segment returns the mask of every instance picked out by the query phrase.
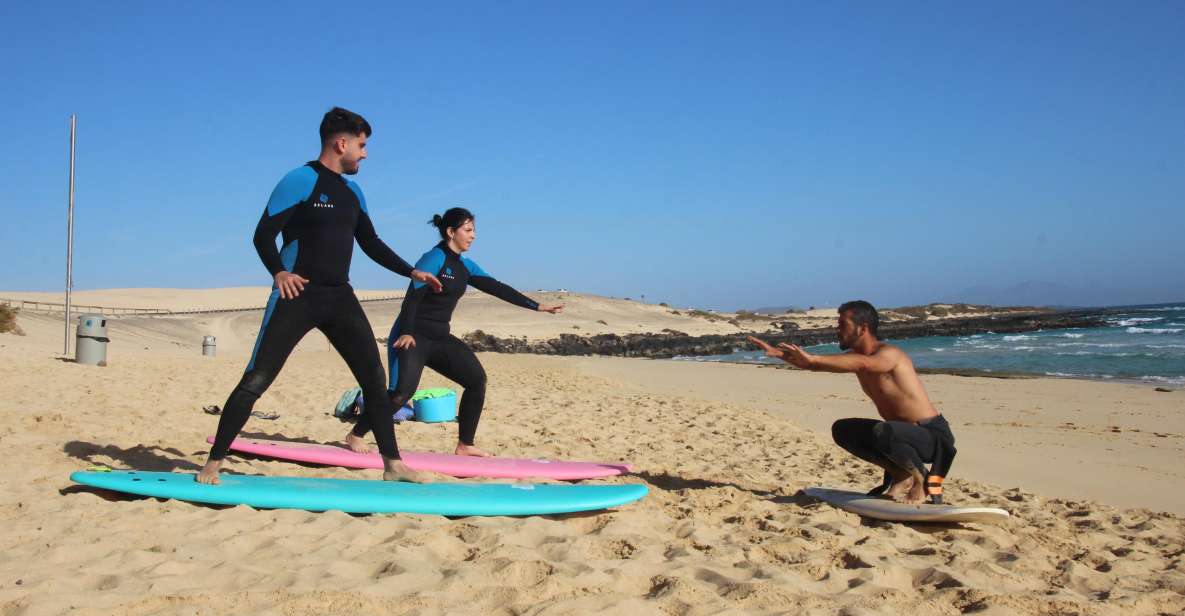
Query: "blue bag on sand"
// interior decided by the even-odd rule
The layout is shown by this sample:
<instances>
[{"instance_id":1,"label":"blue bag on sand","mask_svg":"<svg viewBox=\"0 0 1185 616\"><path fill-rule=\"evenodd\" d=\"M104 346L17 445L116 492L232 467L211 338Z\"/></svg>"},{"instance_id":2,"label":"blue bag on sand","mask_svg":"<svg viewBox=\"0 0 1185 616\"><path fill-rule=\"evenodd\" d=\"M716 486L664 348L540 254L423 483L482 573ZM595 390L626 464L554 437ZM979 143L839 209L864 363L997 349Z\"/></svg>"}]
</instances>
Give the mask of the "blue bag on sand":
<instances>
[{"instance_id":1,"label":"blue bag on sand","mask_svg":"<svg viewBox=\"0 0 1185 616\"><path fill-rule=\"evenodd\" d=\"M343 393L333 412L334 416L343 419L351 419L360 418L364 410L364 397L360 388L353 388ZM411 406L407 405L395 411L393 418L394 422L398 423L414 418L414 412Z\"/></svg>"},{"instance_id":2,"label":"blue bag on sand","mask_svg":"<svg viewBox=\"0 0 1185 616\"><path fill-rule=\"evenodd\" d=\"M355 417L361 414L362 389L357 387L348 390L342 394L333 412L333 416L343 419L347 419Z\"/></svg>"}]
</instances>

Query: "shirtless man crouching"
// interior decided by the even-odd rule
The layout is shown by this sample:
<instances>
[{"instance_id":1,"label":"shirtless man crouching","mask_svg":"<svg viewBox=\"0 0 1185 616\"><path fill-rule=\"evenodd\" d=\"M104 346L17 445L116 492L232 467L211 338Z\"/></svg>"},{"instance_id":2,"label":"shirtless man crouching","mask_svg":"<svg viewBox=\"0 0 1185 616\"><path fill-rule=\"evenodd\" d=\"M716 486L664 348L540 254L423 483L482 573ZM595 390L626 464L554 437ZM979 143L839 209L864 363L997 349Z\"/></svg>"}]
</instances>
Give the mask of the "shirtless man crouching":
<instances>
[{"instance_id":1,"label":"shirtless man crouching","mask_svg":"<svg viewBox=\"0 0 1185 616\"><path fill-rule=\"evenodd\" d=\"M834 442L850 453L885 470L885 479L882 485L870 491L869 495L882 495L905 503L923 503L928 493L940 497L942 481L955 455L954 438L948 423L931 403L910 359L901 349L877 339L879 317L875 308L866 301L852 301L839 306L838 333L840 348L848 352L835 355L814 355L793 344L781 343L776 347L752 336L749 340L763 349L767 356L779 358L799 368L815 371L855 373L862 388L874 403L883 421L863 418L840 419L832 425ZM932 464L928 472L926 463Z\"/></svg>"}]
</instances>

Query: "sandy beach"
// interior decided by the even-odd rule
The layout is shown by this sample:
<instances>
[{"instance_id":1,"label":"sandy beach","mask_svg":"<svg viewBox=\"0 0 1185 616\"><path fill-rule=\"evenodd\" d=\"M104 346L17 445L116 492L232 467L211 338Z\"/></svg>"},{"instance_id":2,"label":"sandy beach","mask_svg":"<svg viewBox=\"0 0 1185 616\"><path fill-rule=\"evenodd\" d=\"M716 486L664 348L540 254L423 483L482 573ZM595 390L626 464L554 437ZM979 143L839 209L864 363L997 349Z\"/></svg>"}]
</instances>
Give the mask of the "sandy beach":
<instances>
[{"instance_id":1,"label":"sandy beach","mask_svg":"<svg viewBox=\"0 0 1185 616\"><path fill-rule=\"evenodd\" d=\"M866 520L801 494L806 486L868 488L880 475L831 444L828 429L836 418L874 414L852 377L750 366L615 358L480 354L490 382L477 444L503 456L631 461L637 473L592 483L646 483L652 491L644 500L614 510L572 516L469 518L270 511L121 496L71 484L68 474L93 465L191 473L203 462L217 419L200 411L203 405L223 404L248 359L262 311L111 319L108 367L98 368L61 360L62 318L23 312L16 321L26 335L0 334L0 346L5 495L0 500L0 614L273 614L380 613L567 614L598 612L672 614L1173 614L1185 612L1185 471L1185 394L1156 392L1150 386L1055 379L1008 380L937 375L922 377L935 402L952 423L961 451L947 484L947 501L1002 508L1014 516L1003 525L907 525ZM459 308L453 329L541 339L563 333L682 331L693 334L739 331L737 326L637 303L556 291L545 296L571 308L559 317L528 313L475 294ZM344 364L319 333L308 335L255 409L280 413L279 420L250 420L247 435L335 442L349 429L329 413L340 392L354 385ZM86 303L131 307L258 307L267 293L263 288L213 291L123 290L96 292ZM376 472L309 466L231 455L225 469L232 473L376 479ZM447 451L455 441L454 425L410 423L398 428L399 445L407 450ZM377 337L385 337L398 301L366 304ZM201 336L217 335L218 357L201 357ZM428 370L422 386L450 385Z\"/></svg>"}]
</instances>

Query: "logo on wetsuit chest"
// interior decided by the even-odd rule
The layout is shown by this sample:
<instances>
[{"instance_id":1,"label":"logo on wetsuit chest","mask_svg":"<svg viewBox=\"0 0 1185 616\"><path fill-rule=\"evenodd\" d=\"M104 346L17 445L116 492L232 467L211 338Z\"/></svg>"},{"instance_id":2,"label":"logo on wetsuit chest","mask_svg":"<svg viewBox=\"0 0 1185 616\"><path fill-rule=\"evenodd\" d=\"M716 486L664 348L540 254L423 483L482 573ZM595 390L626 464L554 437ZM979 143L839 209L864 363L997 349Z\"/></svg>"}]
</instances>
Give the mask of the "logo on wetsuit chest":
<instances>
[{"instance_id":1,"label":"logo on wetsuit chest","mask_svg":"<svg viewBox=\"0 0 1185 616\"><path fill-rule=\"evenodd\" d=\"M318 201L313 203L313 208L333 208L335 205L329 202L329 198L326 194L322 193L319 197Z\"/></svg>"},{"instance_id":2,"label":"logo on wetsuit chest","mask_svg":"<svg viewBox=\"0 0 1185 616\"><path fill-rule=\"evenodd\" d=\"M451 267L446 267L444 271L440 277L450 279L455 279L455 277L452 273Z\"/></svg>"}]
</instances>

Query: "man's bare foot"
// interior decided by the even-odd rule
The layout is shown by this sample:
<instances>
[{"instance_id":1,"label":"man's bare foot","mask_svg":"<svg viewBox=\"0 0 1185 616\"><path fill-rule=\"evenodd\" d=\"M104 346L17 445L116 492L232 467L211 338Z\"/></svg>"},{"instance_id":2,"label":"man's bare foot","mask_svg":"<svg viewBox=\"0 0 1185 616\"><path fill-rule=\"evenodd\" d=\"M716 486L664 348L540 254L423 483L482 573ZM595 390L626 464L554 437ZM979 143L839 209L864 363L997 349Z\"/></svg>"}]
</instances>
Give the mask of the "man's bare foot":
<instances>
[{"instance_id":1,"label":"man's bare foot","mask_svg":"<svg viewBox=\"0 0 1185 616\"><path fill-rule=\"evenodd\" d=\"M354 452L362 454L367 454L371 453L371 450L363 438L355 435L351 432L349 432L344 440L347 447Z\"/></svg>"},{"instance_id":2,"label":"man's bare foot","mask_svg":"<svg viewBox=\"0 0 1185 616\"><path fill-rule=\"evenodd\" d=\"M203 484L216 485L220 483L219 478L219 471L223 460L208 459L206 463L196 477L196 481Z\"/></svg>"},{"instance_id":3,"label":"man's bare foot","mask_svg":"<svg viewBox=\"0 0 1185 616\"><path fill-rule=\"evenodd\" d=\"M491 457L491 454L485 452L473 445L468 445L459 441L455 450L455 455L462 456L485 457Z\"/></svg>"},{"instance_id":4,"label":"man's bare foot","mask_svg":"<svg viewBox=\"0 0 1185 616\"><path fill-rule=\"evenodd\" d=\"M920 473L911 470L905 480L896 483L885 493L895 501L908 504L922 504L925 500L924 478ZM899 486L905 486L900 491L893 491Z\"/></svg>"},{"instance_id":5,"label":"man's bare foot","mask_svg":"<svg viewBox=\"0 0 1185 616\"><path fill-rule=\"evenodd\" d=\"M433 473L412 470L405 465L401 460L384 458L384 466L383 481L396 481L416 483L430 483L437 479L437 475Z\"/></svg>"},{"instance_id":6,"label":"man's bare foot","mask_svg":"<svg viewBox=\"0 0 1185 616\"><path fill-rule=\"evenodd\" d=\"M926 502L927 498L924 486L924 479L915 479L913 484L908 492L900 501L901 502L909 504L922 504Z\"/></svg>"},{"instance_id":7,"label":"man's bare foot","mask_svg":"<svg viewBox=\"0 0 1185 616\"><path fill-rule=\"evenodd\" d=\"M914 477L907 475L901 479L894 478L892 485L881 495L885 498L900 502L910 490L914 483Z\"/></svg>"}]
</instances>

